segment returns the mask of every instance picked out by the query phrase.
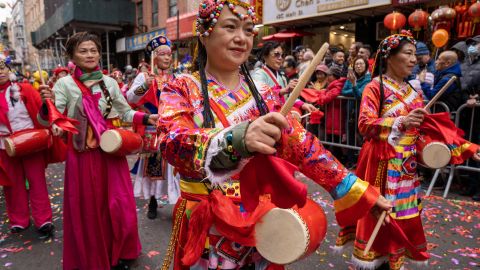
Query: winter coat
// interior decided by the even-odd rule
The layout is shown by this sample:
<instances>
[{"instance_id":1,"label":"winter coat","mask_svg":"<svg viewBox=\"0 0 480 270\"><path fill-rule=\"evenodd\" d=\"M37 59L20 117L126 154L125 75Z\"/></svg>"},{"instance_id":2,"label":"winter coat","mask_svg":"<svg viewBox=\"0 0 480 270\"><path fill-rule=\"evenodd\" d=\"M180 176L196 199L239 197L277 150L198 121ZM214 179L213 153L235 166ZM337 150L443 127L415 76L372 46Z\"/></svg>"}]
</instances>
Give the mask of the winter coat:
<instances>
[{"instance_id":1,"label":"winter coat","mask_svg":"<svg viewBox=\"0 0 480 270\"><path fill-rule=\"evenodd\" d=\"M342 95L347 96L353 96L357 99L361 99L363 91L365 87L371 80L371 74L367 72L365 75L357 79L355 87L349 80L346 80L346 81L341 92Z\"/></svg>"},{"instance_id":2,"label":"winter coat","mask_svg":"<svg viewBox=\"0 0 480 270\"><path fill-rule=\"evenodd\" d=\"M323 91L319 91L319 98L318 105L326 105L325 117L326 121L326 134L343 135L345 132L345 100L339 100L335 98L340 95L345 83L347 79L343 77L330 83L327 88Z\"/></svg>"}]
</instances>

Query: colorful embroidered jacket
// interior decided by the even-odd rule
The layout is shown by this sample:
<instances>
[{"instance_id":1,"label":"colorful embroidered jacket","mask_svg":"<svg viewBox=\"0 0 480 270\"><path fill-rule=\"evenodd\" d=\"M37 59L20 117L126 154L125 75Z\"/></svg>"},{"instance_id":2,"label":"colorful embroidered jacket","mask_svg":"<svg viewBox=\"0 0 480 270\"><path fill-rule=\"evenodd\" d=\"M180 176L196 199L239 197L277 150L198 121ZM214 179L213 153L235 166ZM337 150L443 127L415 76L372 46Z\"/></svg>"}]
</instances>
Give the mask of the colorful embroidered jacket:
<instances>
[{"instance_id":1,"label":"colorful embroidered jacket","mask_svg":"<svg viewBox=\"0 0 480 270\"><path fill-rule=\"evenodd\" d=\"M366 137L360 154L356 172L358 176L376 186L388 200L392 201L394 206L392 217L399 219L407 219L419 216L421 209L421 189L417 173L416 141L418 137L418 132L412 129L408 130L403 130L402 120L411 111L417 108L424 108L423 96L406 83L399 84L385 75L383 79L384 91L384 101L380 113L380 84L379 77L374 78L365 88L361 103L358 122L360 133ZM449 145L453 157L462 156L462 152L469 148L465 145ZM466 144L472 145L468 141Z\"/></svg>"},{"instance_id":2,"label":"colorful embroidered jacket","mask_svg":"<svg viewBox=\"0 0 480 270\"><path fill-rule=\"evenodd\" d=\"M207 178L211 180L221 178L221 183L230 180L232 176L240 171L247 160L242 161L237 169L227 173L214 172L208 168L213 155L218 152L218 138L222 138L227 129L223 128L215 113L216 128L202 128L203 120L202 114L203 106L198 73L193 76L183 75L166 85L161 95L161 103L159 107L159 128L162 133L161 148L163 156L180 172L182 180L187 180L191 182L199 182ZM289 131L284 133L282 141L278 149L278 156L289 161L298 166L303 174L312 179L330 192L335 201L338 223L351 224L364 215L375 203L378 197L378 191L351 173L342 165L325 149L317 138L304 130L302 126L296 121L290 121L293 128ZM242 79L240 84L237 88L230 92L212 79L208 80L210 98L219 106L231 125L235 125L247 121L253 120L259 116L259 111L246 83ZM264 99L272 111L278 101L271 92L261 89ZM183 192L188 191L180 184Z\"/></svg>"}]
</instances>

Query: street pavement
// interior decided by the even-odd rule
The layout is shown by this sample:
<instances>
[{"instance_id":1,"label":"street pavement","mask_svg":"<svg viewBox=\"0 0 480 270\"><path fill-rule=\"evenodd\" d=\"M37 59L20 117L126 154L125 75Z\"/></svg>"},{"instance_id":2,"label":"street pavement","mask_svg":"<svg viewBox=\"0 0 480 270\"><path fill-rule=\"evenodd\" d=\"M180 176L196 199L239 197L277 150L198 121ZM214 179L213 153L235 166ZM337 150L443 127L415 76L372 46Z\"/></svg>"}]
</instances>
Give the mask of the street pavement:
<instances>
[{"instance_id":1,"label":"street pavement","mask_svg":"<svg viewBox=\"0 0 480 270\"><path fill-rule=\"evenodd\" d=\"M472 202L470 198L464 197L451 193L447 201L440 197L440 190L436 194L425 199L423 218L431 257L428 268L419 268L408 262L405 269L480 269L480 204ZM39 238L33 226L19 235L13 235L9 233L3 193L0 197L0 269L61 269L63 232L62 224L63 164L53 164L47 170L47 182L50 193L56 231L55 237L46 241ZM160 269L169 238L172 222L172 206L166 206L158 210L158 219L150 220L146 218L147 201L137 199L137 207L140 236L143 248L142 256L132 264L132 269ZM305 270L310 269L353 269L350 259L350 253L346 252L338 254L333 252L336 234L338 230L333 214L332 201L327 193L315 184L308 182L310 196L323 207L327 215L329 225L326 238L316 252L307 258L288 266L287 269ZM132 163L134 157L130 157L128 162Z\"/></svg>"}]
</instances>

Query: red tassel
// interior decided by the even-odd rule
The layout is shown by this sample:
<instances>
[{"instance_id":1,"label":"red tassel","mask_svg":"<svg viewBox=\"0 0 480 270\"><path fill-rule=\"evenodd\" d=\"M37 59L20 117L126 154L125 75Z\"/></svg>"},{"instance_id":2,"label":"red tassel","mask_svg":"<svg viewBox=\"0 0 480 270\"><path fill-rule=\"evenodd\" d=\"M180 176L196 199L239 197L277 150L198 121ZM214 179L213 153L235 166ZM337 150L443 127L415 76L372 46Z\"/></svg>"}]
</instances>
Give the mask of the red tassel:
<instances>
[{"instance_id":1,"label":"red tassel","mask_svg":"<svg viewBox=\"0 0 480 270\"><path fill-rule=\"evenodd\" d=\"M45 102L48 109L48 117L49 123L50 125L55 124L59 127L65 131L70 132L74 134L78 134L78 129L74 126L78 124L78 121L74 119L69 118L60 113L57 109L53 103L51 99L46 99Z\"/></svg>"}]
</instances>

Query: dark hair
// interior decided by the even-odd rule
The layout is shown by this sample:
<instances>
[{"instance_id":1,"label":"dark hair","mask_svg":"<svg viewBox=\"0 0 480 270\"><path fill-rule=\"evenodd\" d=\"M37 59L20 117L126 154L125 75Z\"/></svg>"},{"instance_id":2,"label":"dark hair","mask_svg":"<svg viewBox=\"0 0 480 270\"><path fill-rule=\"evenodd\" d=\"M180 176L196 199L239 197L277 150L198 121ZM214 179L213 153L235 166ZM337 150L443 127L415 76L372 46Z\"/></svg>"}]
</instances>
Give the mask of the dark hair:
<instances>
[{"instance_id":1,"label":"dark hair","mask_svg":"<svg viewBox=\"0 0 480 270\"><path fill-rule=\"evenodd\" d=\"M286 67L290 67L295 68L297 65L296 61L292 59L286 59L285 61Z\"/></svg>"},{"instance_id":2,"label":"dark hair","mask_svg":"<svg viewBox=\"0 0 480 270\"><path fill-rule=\"evenodd\" d=\"M207 54L205 46L201 43L199 38L197 42L197 56L194 67L194 71L198 71L200 76L201 90L202 91L203 103L204 108L202 114L204 119L203 124L204 128L215 128L215 122L213 114L211 108L209 99L208 86L208 82L205 70L206 65L207 61ZM262 97L258 91L251 77L247 67L244 62L241 66L240 72L244 77L250 89L251 93L255 100L258 109L261 115L265 115L269 112L268 108Z\"/></svg>"},{"instance_id":3,"label":"dark hair","mask_svg":"<svg viewBox=\"0 0 480 270\"><path fill-rule=\"evenodd\" d=\"M383 75L386 71L388 58L399 53L403 47L407 44L412 44L409 40L405 39L400 42L400 44L395 48L391 49L389 54L387 58L383 60L383 54L380 48L377 52L374 68L373 72L372 77L379 76L380 80L380 103L378 115L381 117L381 112L383 107L385 96L383 84Z\"/></svg>"},{"instance_id":4,"label":"dark hair","mask_svg":"<svg viewBox=\"0 0 480 270\"><path fill-rule=\"evenodd\" d=\"M355 50L358 54L359 49L362 48L363 44L362 42L354 42L353 45L355 45Z\"/></svg>"},{"instance_id":5,"label":"dark hair","mask_svg":"<svg viewBox=\"0 0 480 270\"><path fill-rule=\"evenodd\" d=\"M367 50L370 52L370 56L372 53L372 47L368 44L364 44L360 47Z\"/></svg>"},{"instance_id":6,"label":"dark hair","mask_svg":"<svg viewBox=\"0 0 480 270\"><path fill-rule=\"evenodd\" d=\"M281 47L283 48L282 44L276 41L268 41L266 42L265 42L260 52L259 51L258 59L263 62L265 62L265 58L270 54L270 52L279 47Z\"/></svg>"},{"instance_id":7,"label":"dark hair","mask_svg":"<svg viewBox=\"0 0 480 270\"><path fill-rule=\"evenodd\" d=\"M97 35L87 32L78 32L72 36L67 40L66 47L66 51L68 56L72 59L76 49L81 43L88 41L93 41L96 46L100 54L101 52L101 43Z\"/></svg>"},{"instance_id":8,"label":"dark hair","mask_svg":"<svg viewBox=\"0 0 480 270\"><path fill-rule=\"evenodd\" d=\"M359 78L363 76L368 72L369 66L368 60L363 57L356 57L353 62L353 64L354 72L357 78ZM358 60L362 60L365 64L365 70L362 74L358 74L355 70L355 64Z\"/></svg>"}]
</instances>

